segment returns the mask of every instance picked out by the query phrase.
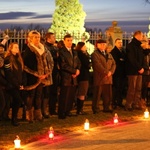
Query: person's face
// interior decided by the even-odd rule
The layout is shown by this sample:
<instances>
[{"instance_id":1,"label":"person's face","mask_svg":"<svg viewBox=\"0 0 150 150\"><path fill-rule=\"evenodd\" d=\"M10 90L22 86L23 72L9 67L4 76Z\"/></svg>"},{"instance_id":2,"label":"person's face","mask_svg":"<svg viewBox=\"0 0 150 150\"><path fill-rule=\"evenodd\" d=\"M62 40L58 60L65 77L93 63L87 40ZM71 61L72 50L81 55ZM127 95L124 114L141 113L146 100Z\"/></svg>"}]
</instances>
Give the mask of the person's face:
<instances>
[{"instance_id":1,"label":"person's face","mask_svg":"<svg viewBox=\"0 0 150 150\"><path fill-rule=\"evenodd\" d=\"M0 46L0 54L3 54L4 52L4 48Z\"/></svg>"},{"instance_id":2,"label":"person's face","mask_svg":"<svg viewBox=\"0 0 150 150\"><path fill-rule=\"evenodd\" d=\"M97 46L98 49L101 50L106 50L107 44L105 43L98 43Z\"/></svg>"},{"instance_id":3,"label":"person's face","mask_svg":"<svg viewBox=\"0 0 150 150\"><path fill-rule=\"evenodd\" d=\"M32 38L32 43L36 46L38 46L40 42L40 35L36 34L34 34Z\"/></svg>"},{"instance_id":4,"label":"person's face","mask_svg":"<svg viewBox=\"0 0 150 150\"><path fill-rule=\"evenodd\" d=\"M86 52L87 50L86 45L84 45L81 49L81 51Z\"/></svg>"},{"instance_id":5,"label":"person's face","mask_svg":"<svg viewBox=\"0 0 150 150\"><path fill-rule=\"evenodd\" d=\"M137 34L136 39L142 42L143 38L144 38L144 34L142 33L138 34L138 36Z\"/></svg>"},{"instance_id":6,"label":"person's face","mask_svg":"<svg viewBox=\"0 0 150 150\"><path fill-rule=\"evenodd\" d=\"M122 40L118 40L115 42L115 46L119 49L121 49L123 45Z\"/></svg>"},{"instance_id":7,"label":"person's face","mask_svg":"<svg viewBox=\"0 0 150 150\"><path fill-rule=\"evenodd\" d=\"M56 38L54 34L52 35L48 38L48 42L52 43L50 44L55 44Z\"/></svg>"},{"instance_id":8,"label":"person's face","mask_svg":"<svg viewBox=\"0 0 150 150\"><path fill-rule=\"evenodd\" d=\"M72 37L68 38L65 38L64 42L65 46L65 47L70 48L72 47L72 43L73 41Z\"/></svg>"},{"instance_id":9,"label":"person's face","mask_svg":"<svg viewBox=\"0 0 150 150\"><path fill-rule=\"evenodd\" d=\"M19 53L19 48L18 44L14 44L11 50L12 54L15 55Z\"/></svg>"}]
</instances>

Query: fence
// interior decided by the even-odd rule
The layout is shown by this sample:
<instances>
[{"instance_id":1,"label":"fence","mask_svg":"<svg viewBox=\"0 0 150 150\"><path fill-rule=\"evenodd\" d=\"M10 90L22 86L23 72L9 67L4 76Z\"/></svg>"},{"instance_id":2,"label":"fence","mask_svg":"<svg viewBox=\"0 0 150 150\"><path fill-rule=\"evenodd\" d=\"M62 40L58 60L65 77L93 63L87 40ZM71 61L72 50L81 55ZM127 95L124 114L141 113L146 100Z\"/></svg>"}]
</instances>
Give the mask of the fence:
<instances>
[{"instance_id":1,"label":"fence","mask_svg":"<svg viewBox=\"0 0 150 150\"><path fill-rule=\"evenodd\" d=\"M27 36L29 32L29 30L25 30L15 31L17 30L10 31L8 30L4 31L0 30L0 41L2 41L4 34L8 34L10 38L6 45L6 47L7 47L9 43L14 42L18 42L20 47L21 52L22 51L24 47L24 45L26 42ZM87 46L87 47L91 47L88 44L93 44L93 46L100 37L107 39L105 32L104 34L100 32L99 33L97 32L88 32L90 36L89 41L88 39ZM123 34L123 46L126 47L127 43L131 40L133 33L129 33L125 32ZM78 34L78 37L76 34L75 43L76 41L80 41L82 40L80 34ZM42 39L44 36L44 35L48 32L43 30L41 31L40 32ZM58 40L62 40L64 35L63 34L62 35L58 35L60 36L55 38ZM91 50L89 49L88 48L88 52L91 53Z\"/></svg>"}]
</instances>

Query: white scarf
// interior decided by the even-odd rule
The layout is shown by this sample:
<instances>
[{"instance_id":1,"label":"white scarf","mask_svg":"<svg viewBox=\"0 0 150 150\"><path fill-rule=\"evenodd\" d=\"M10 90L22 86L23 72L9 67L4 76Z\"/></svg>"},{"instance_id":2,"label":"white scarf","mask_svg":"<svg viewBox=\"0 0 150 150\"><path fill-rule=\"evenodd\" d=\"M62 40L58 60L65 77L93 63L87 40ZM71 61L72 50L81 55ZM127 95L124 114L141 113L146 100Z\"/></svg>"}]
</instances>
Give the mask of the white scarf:
<instances>
[{"instance_id":1,"label":"white scarf","mask_svg":"<svg viewBox=\"0 0 150 150\"><path fill-rule=\"evenodd\" d=\"M45 46L41 43L40 42L38 46L40 47L35 46L33 43L31 43L29 44L35 48L35 50L40 54L38 55L42 55L44 52L45 51L44 47Z\"/></svg>"}]
</instances>

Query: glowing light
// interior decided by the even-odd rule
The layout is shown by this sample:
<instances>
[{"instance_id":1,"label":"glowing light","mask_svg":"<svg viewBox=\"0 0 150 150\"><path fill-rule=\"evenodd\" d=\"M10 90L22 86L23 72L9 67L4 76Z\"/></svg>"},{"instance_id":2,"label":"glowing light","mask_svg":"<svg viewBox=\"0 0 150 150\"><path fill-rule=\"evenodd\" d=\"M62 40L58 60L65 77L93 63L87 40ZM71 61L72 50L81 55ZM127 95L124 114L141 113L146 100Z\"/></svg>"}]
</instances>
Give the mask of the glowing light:
<instances>
[{"instance_id":1,"label":"glowing light","mask_svg":"<svg viewBox=\"0 0 150 150\"><path fill-rule=\"evenodd\" d=\"M116 112L113 119L114 124L118 124L119 120L118 122L118 114Z\"/></svg>"},{"instance_id":2,"label":"glowing light","mask_svg":"<svg viewBox=\"0 0 150 150\"><path fill-rule=\"evenodd\" d=\"M21 141L18 135L17 135L14 141L15 150L16 149L20 149L21 145L21 143L20 145Z\"/></svg>"},{"instance_id":3,"label":"glowing light","mask_svg":"<svg viewBox=\"0 0 150 150\"><path fill-rule=\"evenodd\" d=\"M84 130L87 131L89 130L89 125L90 127L89 121L90 120L86 119L84 125Z\"/></svg>"},{"instance_id":4,"label":"glowing light","mask_svg":"<svg viewBox=\"0 0 150 150\"><path fill-rule=\"evenodd\" d=\"M54 131L53 127L50 127L49 131L48 135L49 133L49 139L52 139L53 141L54 137Z\"/></svg>"},{"instance_id":5,"label":"glowing light","mask_svg":"<svg viewBox=\"0 0 150 150\"><path fill-rule=\"evenodd\" d=\"M145 119L149 118L149 112L147 108L144 113L144 117Z\"/></svg>"}]
</instances>

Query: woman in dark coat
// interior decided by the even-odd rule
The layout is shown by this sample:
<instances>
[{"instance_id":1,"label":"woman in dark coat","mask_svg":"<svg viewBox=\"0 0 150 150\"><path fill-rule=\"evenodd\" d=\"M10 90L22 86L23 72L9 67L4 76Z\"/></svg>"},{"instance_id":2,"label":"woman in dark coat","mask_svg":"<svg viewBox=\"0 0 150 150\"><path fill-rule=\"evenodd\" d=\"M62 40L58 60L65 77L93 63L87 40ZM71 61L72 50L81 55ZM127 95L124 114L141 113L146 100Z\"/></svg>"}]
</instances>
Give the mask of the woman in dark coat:
<instances>
[{"instance_id":1,"label":"woman in dark coat","mask_svg":"<svg viewBox=\"0 0 150 150\"><path fill-rule=\"evenodd\" d=\"M80 75L79 73L78 80L77 97L77 115L82 115L87 113L83 112L83 107L84 101L86 98L89 86L89 77L90 75L89 70L91 66L90 58L88 53L87 50L86 46L84 42L78 42L77 46L76 47L76 51L77 49L79 59L81 62Z\"/></svg>"},{"instance_id":2,"label":"woman in dark coat","mask_svg":"<svg viewBox=\"0 0 150 150\"><path fill-rule=\"evenodd\" d=\"M11 89L7 90L8 92L8 94L10 94L12 98L12 125L16 126L20 125L19 124L17 120L17 116L20 106L22 102L22 99L20 94L20 90L23 90L22 81L22 75L24 66L21 55L19 49L18 43L14 42L15 43L10 43L10 44L6 52L4 59L4 65L5 77L6 79L12 87Z\"/></svg>"}]
</instances>

